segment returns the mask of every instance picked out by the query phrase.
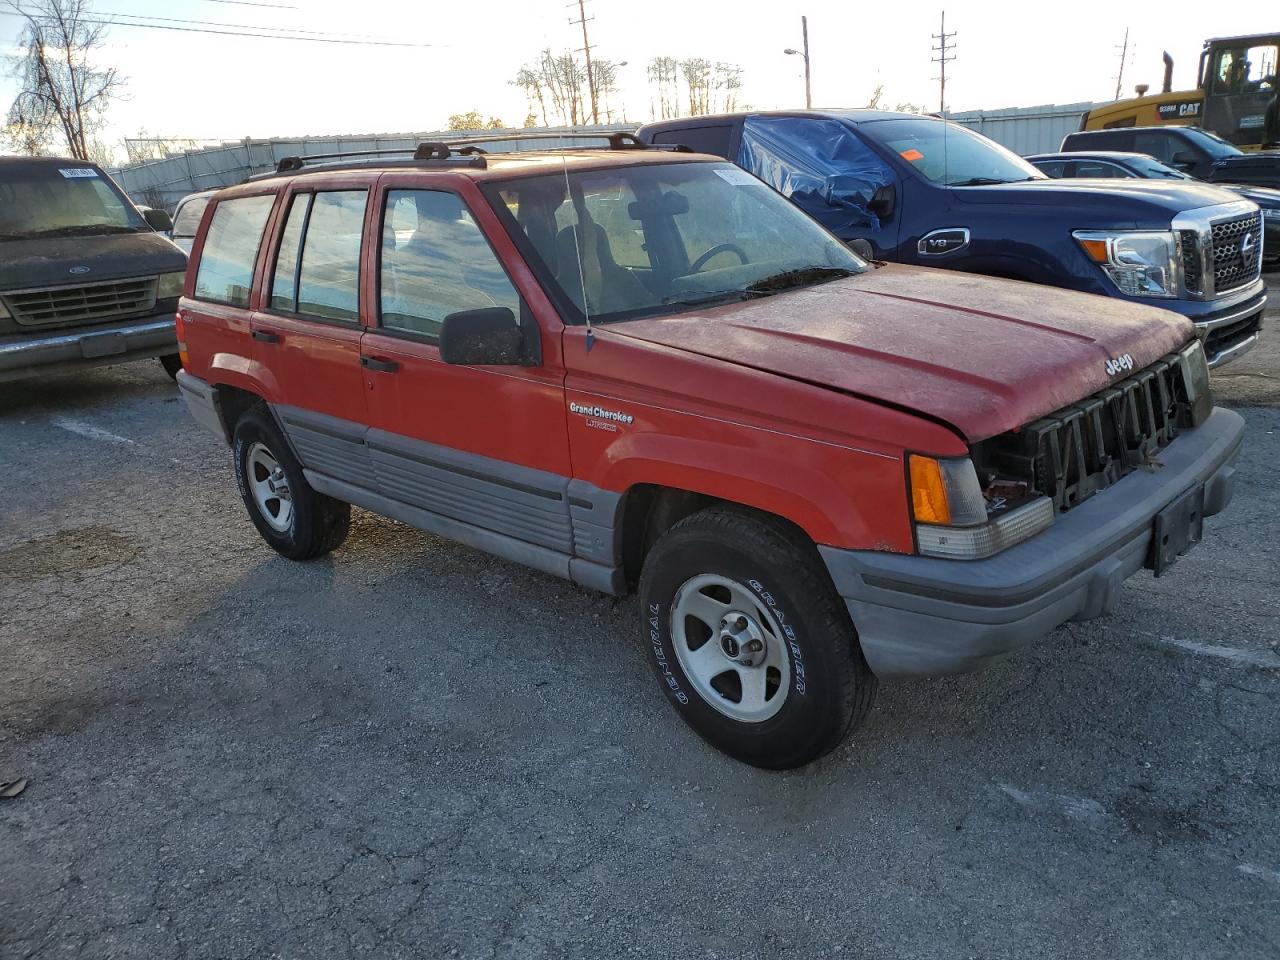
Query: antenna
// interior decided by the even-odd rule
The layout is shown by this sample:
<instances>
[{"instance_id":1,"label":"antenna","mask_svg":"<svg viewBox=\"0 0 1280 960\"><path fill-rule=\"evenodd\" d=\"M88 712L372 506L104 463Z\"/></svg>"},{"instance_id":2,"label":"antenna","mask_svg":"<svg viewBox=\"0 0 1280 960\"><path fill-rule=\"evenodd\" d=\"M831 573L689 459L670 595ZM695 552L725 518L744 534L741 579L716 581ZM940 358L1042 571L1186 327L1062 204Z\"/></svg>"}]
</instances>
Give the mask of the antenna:
<instances>
[{"instance_id":1,"label":"antenna","mask_svg":"<svg viewBox=\"0 0 1280 960\"><path fill-rule=\"evenodd\" d=\"M579 240L579 234L583 227L583 221L582 217L584 206L580 206L572 192L567 170L567 159L563 154L561 158L566 190L566 197L574 207L576 217L578 222L571 227L579 273L582 307L587 328L586 345L586 350L589 354L594 342L594 334L590 316L590 309L585 286L585 270Z\"/></svg>"},{"instance_id":2,"label":"antenna","mask_svg":"<svg viewBox=\"0 0 1280 960\"><path fill-rule=\"evenodd\" d=\"M946 65L955 59L954 54L948 55L956 46L949 41L956 36L956 32L947 33L945 27L945 9L941 14L941 20L940 33L931 37L938 42L931 49L940 55L933 57L932 62L940 63L940 75L936 78L940 83L940 112L945 120L946 108L946 96L945 92L946 80Z\"/></svg>"}]
</instances>

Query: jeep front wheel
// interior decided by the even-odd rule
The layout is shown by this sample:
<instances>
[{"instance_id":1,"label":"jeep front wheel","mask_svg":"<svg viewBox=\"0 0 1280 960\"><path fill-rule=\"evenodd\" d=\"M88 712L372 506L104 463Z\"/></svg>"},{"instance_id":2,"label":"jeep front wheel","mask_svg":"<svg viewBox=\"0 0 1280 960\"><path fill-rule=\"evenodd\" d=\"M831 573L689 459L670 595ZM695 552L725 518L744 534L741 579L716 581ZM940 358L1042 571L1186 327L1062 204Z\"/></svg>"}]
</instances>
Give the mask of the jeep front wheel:
<instances>
[{"instance_id":1,"label":"jeep front wheel","mask_svg":"<svg viewBox=\"0 0 1280 960\"><path fill-rule=\"evenodd\" d=\"M755 766L779 769L800 766L832 750L870 710L877 683L860 652L849 616L813 546L782 522L731 508L710 508L678 522L657 543L645 561L640 584L646 650L668 700L696 732L720 750Z\"/></svg>"}]
</instances>

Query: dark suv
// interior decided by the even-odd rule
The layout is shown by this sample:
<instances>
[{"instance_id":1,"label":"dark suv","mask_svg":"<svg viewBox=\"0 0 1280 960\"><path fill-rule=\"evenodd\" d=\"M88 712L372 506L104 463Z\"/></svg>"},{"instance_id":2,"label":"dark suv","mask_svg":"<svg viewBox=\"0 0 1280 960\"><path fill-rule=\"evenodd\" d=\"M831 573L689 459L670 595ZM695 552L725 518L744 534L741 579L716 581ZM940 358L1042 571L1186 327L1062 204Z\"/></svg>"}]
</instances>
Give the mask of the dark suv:
<instances>
[{"instance_id":1,"label":"dark suv","mask_svg":"<svg viewBox=\"0 0 1280 960\"><path fill-rule=\"evenodd\" d=\"M158 232L172 227L164 211L139 212L109 176L94 163L60 158L0 157L0 382L88 365L158 357L172 376L179 368L174 319L185 275L186 255Z\"/></svg>"},{"instance_id":2,"label":"dark suv","mask_svg":"<svg viewBox=\"0 0 1280 960\"><path fill-rule=\"evenodd\" d=\"M1263 187L1280 187L1280 151L1245 152L1215 134L1196 127L1160 126L1081 131L1067 135L1061 145L1062 152L1093 151L1135 152L1148 155L1195 178L1209 182L1245 184Z\"/></svg>"}]
</instances>

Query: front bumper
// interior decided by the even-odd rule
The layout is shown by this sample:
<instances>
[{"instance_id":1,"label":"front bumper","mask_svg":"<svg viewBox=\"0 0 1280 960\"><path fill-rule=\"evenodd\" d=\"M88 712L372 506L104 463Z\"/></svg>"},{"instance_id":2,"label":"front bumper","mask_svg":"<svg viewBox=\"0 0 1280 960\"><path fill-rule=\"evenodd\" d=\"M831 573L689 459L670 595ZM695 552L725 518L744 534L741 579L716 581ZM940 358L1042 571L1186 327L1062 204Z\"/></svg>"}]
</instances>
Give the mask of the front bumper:
<instances>
[{"instance_id":1,"label":"front bumper","mask_svg":"<svg viewBox=\"0 0 1280 960\"><path fill-rule=\"evenodd\" d=\"M1211 368L1219 367L1237 358L1254 346L1258 339L1267 299L1265 282L1259 279L1244 288L1213 301L1204 302L1183 300L1170 301L1163 305L1184 315L1195 324L1198 335L1204 343L1207 361Z\"/></svg>"},{"instance_id":2,"label":"front bumper","mask_svg":"<svg viewBox=\"0 0 1280 960\"><path fill-rule=\"evenodd\" d=\"M176 353L177 345L173 312L166 312L145 317L88 327L26 333L0 338L0 383L90 365L115 363Z\"/></svg>"},{"instance_id":3,"label":"front bumper","mask_svg":"<svg viewBox=\"0 0 1280 960\"><path fill-rule=\"evenodd\" d=\"M1219 408L1197 430L1185 432L1158 455L1163 467L1152 472L1137 470L1057 519L1051 528L985 561L956 561L878 552L819 547L837 590L846 602L868 665L880 677L936 675L977 669L1040 638L1068 620L1085 620L1103 615L1117 603L1122 582L1145 565L1151 546L1155 515L1197 484L1204 483L1203 515L1208 517L1221 511L1232 498L1235 462L1241 446L1245 421L1235 412Z\"/></svg>"}]
</instances>

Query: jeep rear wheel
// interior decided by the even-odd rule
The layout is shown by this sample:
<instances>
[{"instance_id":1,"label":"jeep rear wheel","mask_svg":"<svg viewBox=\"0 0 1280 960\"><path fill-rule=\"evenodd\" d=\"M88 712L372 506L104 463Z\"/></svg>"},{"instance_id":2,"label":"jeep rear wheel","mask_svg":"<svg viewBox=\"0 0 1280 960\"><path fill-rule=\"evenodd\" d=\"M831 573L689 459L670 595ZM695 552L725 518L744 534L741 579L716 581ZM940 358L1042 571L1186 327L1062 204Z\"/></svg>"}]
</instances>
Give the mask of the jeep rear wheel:
<instances>
[{"instance_id":1,"label":"jeep rear wheel","mask_svg":"<svg viewBox=\"0 0 1280 960\"><path fill-rule=\"evenodd\" d=\"M680 521L659 540L645 561L640 584L646 650L668 700L696 732L720 750L752 765L780 769L800 766L832 750L870 710L877 685L858 648L854 627L814 547L785 523L732 508L710 508Z\"/></svg>"},{"instance_id":2,"label":"jeep rear wheel","mask_svg":"<svg viewBox=\"0 0 1280 960\"><path fill-rule=\"evenodd\" d=\"M313 491L305 479L301 467L266 407L260 404L246 411L236 424L233 440L233 455L238 485L252 522L267 543L284 556L297 560L312 559L333 550L347 538L350 521L350 505Z\"/></svg>"}]
</instances>

